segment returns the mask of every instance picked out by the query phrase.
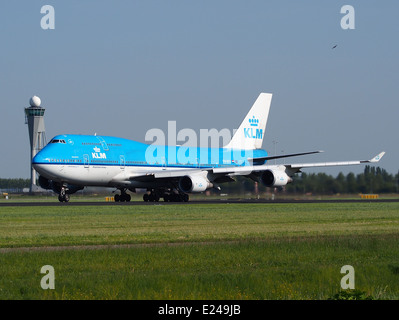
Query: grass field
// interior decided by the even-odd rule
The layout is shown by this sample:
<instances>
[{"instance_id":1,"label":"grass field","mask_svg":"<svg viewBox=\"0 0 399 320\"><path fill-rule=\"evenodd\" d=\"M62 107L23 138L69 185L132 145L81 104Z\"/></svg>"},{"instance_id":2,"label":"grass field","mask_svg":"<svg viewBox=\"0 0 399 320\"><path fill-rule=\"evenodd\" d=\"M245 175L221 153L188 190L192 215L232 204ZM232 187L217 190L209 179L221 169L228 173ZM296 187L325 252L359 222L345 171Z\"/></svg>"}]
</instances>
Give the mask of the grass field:
<instances>
[{"instance_id":1,"label":"grass field","mask_svg":"<svg viewBox=\"0 0 399 320\"><path fill-rule=\"evenodd\" d=\"M348 264L354 266L356 288L377 299L399 299L399 203L363 203L265 204L221 204L108 206L0 207L0 299L328 299L340 291L341 267ZM55 290L43 290L40 286L42 265L52 265L55 270Z\"/></svg>"}]
</instances>

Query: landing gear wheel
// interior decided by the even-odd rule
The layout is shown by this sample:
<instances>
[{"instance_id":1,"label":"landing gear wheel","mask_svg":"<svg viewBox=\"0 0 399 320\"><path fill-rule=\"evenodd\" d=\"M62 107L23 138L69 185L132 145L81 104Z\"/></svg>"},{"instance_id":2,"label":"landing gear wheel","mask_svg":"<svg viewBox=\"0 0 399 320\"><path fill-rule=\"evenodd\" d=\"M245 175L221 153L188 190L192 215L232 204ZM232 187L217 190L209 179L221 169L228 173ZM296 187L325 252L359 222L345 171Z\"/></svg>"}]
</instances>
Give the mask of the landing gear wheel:
<instances>
[{"instance_id":1,"label":"landing gear wheel","mask_svg":"<svg viewBox=\"0 0 399 320\"><path fill-rule=\"evenodd\" d=\"M70 198L69 194L66 194L65 188L63 188L65 187L61 188L60 195L59 193L58 200L61 202L69 202Z\"/></svg>"},{"instance_id":2,"label":"landing gear wheel","mask_svg":"<svg viewBox=\"0 0 399 320\"><path fill-rule=\"evenodd\" d=\"M143 200L146 202L158 202L160 198L159 194L155 192L151 191L150 194L147 194L147 193L143 195Z\"/></svg>"},{"instance_id":3,"label":"landing gear wheel","mask_svg":"<svg viewBox=\"0 0 399 320\"><path fill-rule=\"evenodd\" d=\"M189 196L188 194L179 192L176 190L166 189L168 190L162 189L148 189L149 193L145 193L143 196L143 200L146 202L158 202L162 197L164 201L165 202L188 202L189 200Z\"/></svg>"},{"instance_id":4,"label":"landing gear wheel","mask_svg":"<svg viewBox=\"0 0 399 320\"><path fill-rule=\"evenodd\" d=\"M125 189L121 189L121 194L115 194L114 199L115 202L130 202L131 200L131 196L128 194L127 194Z\"/></svg>"},{"instance_id":5,"label":"landing gear wheel","mask_svg":"<svg viewBox=\"0 0 399 320\"><path fill-rule=\"evenodd\" d=\"M164 197L164 201L167 202L188 202L189 200L189 195L184 193L173 193L171 194L165 194Z\"/></svg>"},{"instance_id":6,"label":"landing gear wheel","mask_svg":"<svg viewBox=\"0 0 399 320\"><path fill-rule=\"evenodd\" d=\"M150 199L147 201L154 202L158 202L159 200L159 196L157 194L151 193L148 195L148 199Z\"/></svg>"},{"instance_id":7,"label":"landing gear wheel","mask_svg":"<svg viewBox=\"0 0 399 320\"><path fill-rule=\"evenodd\" d=\"M120 196L120 201L123 202L130 202L131 198L131 196L130 195L126 193L122 193Z\"/></svg>"}]
</instances>

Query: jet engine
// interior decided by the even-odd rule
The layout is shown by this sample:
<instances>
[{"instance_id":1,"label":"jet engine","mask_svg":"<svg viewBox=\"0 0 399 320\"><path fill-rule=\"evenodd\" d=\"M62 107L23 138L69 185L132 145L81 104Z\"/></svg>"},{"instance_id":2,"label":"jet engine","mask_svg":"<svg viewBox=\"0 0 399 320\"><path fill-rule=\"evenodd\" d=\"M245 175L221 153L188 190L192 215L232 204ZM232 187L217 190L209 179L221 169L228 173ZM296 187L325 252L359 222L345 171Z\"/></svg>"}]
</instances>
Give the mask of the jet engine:
<instances>
[{"instance_id":1,"label":"jet engine","mask_svg":"<svg viewBox=\"0 0 399 320\"><path fill-rule=\"evenodd\" d=\"M43 176L40 175L38 181L39 184L41 188L45 189L47 190L52 189L52 181L48 179Z\"/></svg>"},{"instance_id":2,"label":"jet engine","mask_svg":"<svg viewBox=\"0 0 399 320\"><path fill-rule=\"evenodd\" d=\"M292 178L291 178L287 175L285 171L269 169L270 170L266 170L260 175L259 180L264 186L269 187L279 187L287 185L287 183L292 182Z\"/></svg>"},{"instance_id":3,"label":"jet engine","mask_svg":"<svg viewBox=\"0 0 399 320\"><path fill-rule=\"evenodd\" d=\"M182 177L181 177L179 181L179 188L182 192L186 193L195 192L201 192L213 186L211 182L206 178L204 176L198 175L187 175Z\"/></svg>"},{"instance_id":4,"label":"jet engine","mask_svg":"<svg viewBox=\"0 0 399 320\"><path fill-rule=\"evenodd\" d=\"M59 183L52 180L48 179L43 176L39 175L39 181L38 181L41 188L48 190L52 190L56 193L59 194L61 190L62 185ZM67 194L72 194L84 188L83 186L73 185L67 184L65 190Z\"/></svg>"}]
</instances>

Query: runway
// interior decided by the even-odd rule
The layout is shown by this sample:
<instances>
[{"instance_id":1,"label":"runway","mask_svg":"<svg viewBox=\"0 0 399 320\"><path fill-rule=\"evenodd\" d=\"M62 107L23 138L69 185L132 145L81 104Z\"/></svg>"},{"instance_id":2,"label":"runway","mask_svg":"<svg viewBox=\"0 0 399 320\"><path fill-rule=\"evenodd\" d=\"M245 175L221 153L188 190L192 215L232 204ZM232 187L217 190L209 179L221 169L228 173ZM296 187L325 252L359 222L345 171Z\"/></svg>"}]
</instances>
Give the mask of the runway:
<instances>
[{"instance_id":1,"label":"runway","mask_svg":"<svg viewBox=\"0 0 399 320\"><path fill-rule=\"evenodd\" d=\"M41 206L45 207L52 206L124 206L149 205L157 206L162 205L187 205L187 206L199 204L218 204L222 205L233 204L295 204L318 203L382 203L399 202L399 199L356 199L320 200L267 200L261 199L257 200L253 199L225 199L221 200L210 200L182 202L163 202L165 201L153 202L136 201L126 202L102 202L94 201L90 202L86 201L85 202L73 201L67 203L55 201L39 202L0 202L0 207L18 207Z\"/></svg>"}]
</instances>

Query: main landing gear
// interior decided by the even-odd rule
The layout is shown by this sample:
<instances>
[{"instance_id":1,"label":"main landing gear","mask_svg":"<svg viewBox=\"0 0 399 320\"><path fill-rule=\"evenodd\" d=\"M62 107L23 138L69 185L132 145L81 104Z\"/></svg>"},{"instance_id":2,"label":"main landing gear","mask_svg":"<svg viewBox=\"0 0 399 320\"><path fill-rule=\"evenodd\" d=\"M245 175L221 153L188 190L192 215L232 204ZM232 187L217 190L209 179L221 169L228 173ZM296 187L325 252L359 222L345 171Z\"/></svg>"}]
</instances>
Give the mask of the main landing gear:
<instances>
[{"instance_id":1,"label":"main landing gear","mask_svg":"<svg viewBox=\"0 0 399 320\"><path fill-rule=\"evenodd\" d=\"M146 202L158 202L162 197L165 202L188 202L189 198L189 195L181 192L177 189L148 189L149 193L148 192L143 195L143 200ZM127 190L126 188L122 188L118 190L122 192L119 194L114 194L114 202L131 202L131 196L126 192Z\"/></svg>"},{"instance_id":2,"label":"main landing gear","mask_svg":"<svg viewBox=\"0 0 399 320\"><path fill-rule=\"evenodd\" d=\"M143 200L146 202L157 202L162 198L163 198L165 202L188 202L189 198L189 195L185 193L177 192L177 193L170 190L169 191L155 190L153 189L148 191L150 191L150 193L145 193L143 196Z\"/></svg>"},{"instance_id":3,"label":"main landing gear","mask_svg":"<svg viewBox=\"0 0 399 320\"><path fill-rule=\"evenodd\" d=\"M119 194L115 194L114 199L115 202L129 202L131 201L131 197L126 191L126 189L120 189L121 193L119 196Z\"/></svg>"}]
</instances>

